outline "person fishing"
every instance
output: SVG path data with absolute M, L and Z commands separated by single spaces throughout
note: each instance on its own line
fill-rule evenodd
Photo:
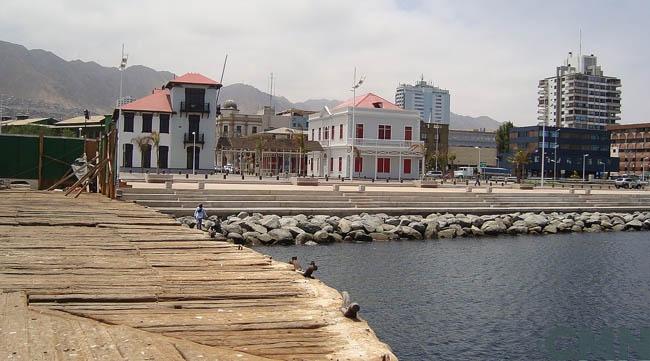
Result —
M 302 271 L 302 269 L 299 261 L 298 260 L 297 256 L 293 256 L 290 261 L 289 263 L 293 266 L 295 272 L 296 271 Z
M 303 276 L 307 278 L 314 278 L 312 275 L 318 268 L 315 263 L 314 261 L 311 261 L 307 269 L 304 271 Z
M 207 218 L 207 214 L 202 204 L 199 204 L 194 213 L 194 217 L 196 221 L 196 227 L 198 230 L 202 230 L 202 224 L 203 220 Z

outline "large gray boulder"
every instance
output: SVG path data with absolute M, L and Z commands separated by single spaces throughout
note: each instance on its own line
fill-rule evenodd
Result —
M 222 226 L 221 227 L 225 234 L 232 233 L 236 233 L 241 235 L 244 231 L 239 225 L 235 224 L 222 224 Z
M 541 215 L 537 214 L 529 214 L 523 219 L 527 226 L 530 228 L 538 226 L 541 227 L 545 227 L 548 223 L 548 219 L 545 217 Z
M 455 237 L 456 233 L 456 229 L 452 228 L 448 228 L 448 229 L 439 230 L 437 234 L 438 238 L 445 238 L 450 239 Z
M 237 218 L 242 219 L 242 220 L 250 216 L 249 215 L 247 212 L 242 211 L 237 214 Z
M 515 224 L 513 225 L 507 229 L 507 233 L 515 235 L 516 234 L 524 234 L 528 233 L 528 227 L 522 224 Z
M 273 239 L 274 243 L 285 245 L 295 244 L 294 243 L 294 239 L 290 231 L 285 229 L 277 228 L 278 229 L 273 229 L 267 233 L 272 239 Z
M 637 230 L 642 228 L 643 227 L 643 223 L 637 219 L 632 219 L 625 224 L 626 228 L 626 229 L 630 229 Z
M 244 239 L 242 235 L 238 233 L 232 232 L 231 232 L 227 234 L 226 238 L 236 244 L 244 244 Z
M 426 225 L 424 223 L 420 222 L 410 222 L 408 226 L 414 229 L 420 233 L 423 235 L 426 229 Z
M 496 235 L 502 233 L 504 233 L 507 229 L 505 225 L 501 221 L 497 220 L 490 220 L 492 221 L 487 221 L 482 224 L 481 229 L 485 234 L 492 235 Z
M 267 233 L 267 229 L 263 226 L 259 224 L 249 221 L 244 221 L 239 224 L 239 226 L 243 229 L 249 231 L 260 233 Z
M 321 230 L 321 226 L 313 223 L 311 222 L 297 222 L 297 227 L 301 229 L 307 233 L 315 234 L 316 232 Z
M 321 243 L 328 243 L 330 242 L 328 233 L 322 230 L 317 230 L 313 235 L 313 241 L 314 241 L 320 244 Z
M 436 222 L 431 222 L 429 223 L 428 223 L 423 234 L 425 239 L 432 239 L 437 236 L 436 235 L 438 231 L 438 223 Z
M 353 223 L 348 220 L 348 219 L 343 218 L 341 219 L 340 219 L 337 226 L 339 231 L 343 234 L 346 234 L 352 231 L 351 224 Z
M 413 228 L 408 226 L 402 226 L 398 227 L 398 234 L 403 238 L 419 240 L 422 240 L 423 238 L 422 234 Z
M 362 231 L 356 231 L 352 233 L 351 232 L 352 238 L 353 240 L 357 242 L 372 242 L 373 240 L 371 236 Z
M 294 237 L 297 237 L 299 234 L 306 233 L 305 231 L 297 227 L 293 226 L 294 227 L 282 227 L 282 229 L 286 229 L 289 230 Z
M 267 233 L 261 233 L 263 234 L 258 234 L 257 237 L 261 244 L 268 245 L 273 243 L 273 238 Z
M 242 235 L 242 236 L 244 240 L 247 244 L 251 244 L 255 245 L 261 243 L 259 240 L 258 236 L 261 234 L 257 232 L 244 232 Z
M 286 228 L 293 227 L 297 226 L 298 222 L 297 220 L 292 217 L 283 217 L 279 220 L 280 222 L 281 229 L 282 228 Z
M 543 231 L 544 233 L 555 234 L 558 232 L 558 229 L 556 225 L 554 224 L 549 224 L 543 228 Z
M 281 227 L 280 221 L 280 217 L 276 215 L 268 215 L 266 216 L 265 216 L 259 221 L 260 225 L 261 225 L 268 229 L 272 230 Z
M 295 239 L 295 243 L 298 244 L 304 244 L 309 241 L 313 241 L 313 235 L 306 233 L 303 232 L 303 233 L 297 235 Z

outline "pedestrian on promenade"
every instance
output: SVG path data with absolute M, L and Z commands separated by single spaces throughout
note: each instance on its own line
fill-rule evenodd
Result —
M 481 186 L 480 178 L 480 174 L 476 174 L 478 175 L 476 176 L 474 186 Z
M 303 274 L 304 277 L 309 278 L 314 278 L 312 275 L 314 271 L 316 271 L 318 268 L 315 263 L 314 261 L 311 261 L 308 267 L 304 273 Z
M 196 221 L 196 227 L 198 230 L 202 230 L 202 222 L 206 217 L 207 219 L 207 214 L 205 210 L 202 205 L 203 204 L 199 204 L 194 213 L 194 217 Z
M 300 264 L 297 258 L 297 256 L 293 256 L 291 259 L 290 264 L 293 265 L 294 271 L 302 271 L 301 265 Z

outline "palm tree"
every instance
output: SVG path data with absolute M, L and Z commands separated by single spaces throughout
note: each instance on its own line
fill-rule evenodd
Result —
M 450 166 L 453 170 L 454 166 L 454 163 L 456 159 L 456 155 L 454 153 L 450 153 L 447 158 Z
M 140 150 L 141 156 L 141 168 L 144 168 L 145 160 L 145 154 L 149 152 L 150 152 L 151 144 L 150 145 L 151 140 L 151 136 L 146 136 L 142 135 L 144 136 L 139 136 L 132 139 L 132 142 L 137 145 L 138 149 Z
M 159 173 L 161 164 L 160 159 L 159 149 L 160 143 L 160 133 L 155 131 L 153 131 L 149 137 L 151 141 L 153 144 L 153 148 L 156 155 L 157 162 L 156 163 L 156 173 Z
M 522 150 L 518 150 L 514 155 L 510 157 L 509 161 L 513 164 L 515 164 L 515 168 L 517 176 L 517 182 L 520 183 L 523 177 L 524 173 L 524 167 L 529 161 L 528 157 L 528 153 Z

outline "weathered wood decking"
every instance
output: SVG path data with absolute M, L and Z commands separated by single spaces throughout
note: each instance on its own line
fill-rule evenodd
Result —
M 74 199 L 55 193 L 19 192 L 0 192 L 0 360 L 140 360 L 381 360 L 384 355 L 396 360 L 388 348 L 377 339 L 366 323 L 347 320 L 337 311 L 341 301 L 338 292 L 315 280 L 306 280 L 283 263 L 274 261 L 252 250 L 210 240 L 201 232 L 181 227 L 172 219 L 144 207 L 91 195 Z

